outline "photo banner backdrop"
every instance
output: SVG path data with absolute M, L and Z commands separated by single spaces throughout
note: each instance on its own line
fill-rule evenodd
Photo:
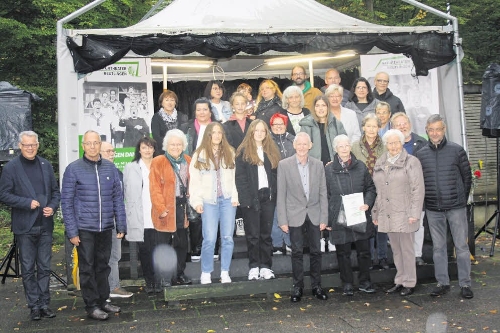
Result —
M 83 135 L 87 130 L 93 130 L 99 133 L 102 141 L 110 142 L 115 149 L 115 164 L 121 170 L 133 159 L 136 144 L 141 137 L 151 136 L 150 125 L 154 110 L 151 69 L 149 58 L 127 58 L 101 70 L 93 72 L 80 79 L 78 87 L 79 109 L 79 155 L 83 157 L 83 150 L 81 146 Z
M 372 90 L 375 88 L 374 83 L 375 75 L 379 72 L 386 72 L 389 76 L 389 83 L 388 87 L 393 94 L 401 99 L 407 114 L 412 124 L 412 131 L 426 138 L 427 136 L 425 129 L 426 121 L 430 115 L 439 113 L 438 76 L 435 68 L 430 70 L 428 76 L 415 76 L 415 70 L 414 65 L 411 59 L 401 54 L 379 54 L 375 55 L 364 55 L 360 56 L 361 68 L 361 76 L 365 77 L 370 83 Z

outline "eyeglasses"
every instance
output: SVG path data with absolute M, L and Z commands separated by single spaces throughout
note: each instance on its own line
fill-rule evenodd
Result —
M 38 143 L 34 144 L 25 144 L 21 143 L 21 146 L 24 148 L 28 148 L 29 150 L 29 148 L 33 149 L 38 147 Z
M 379 83 L 388 84 L 389 82 L 389 80 L 377 79 L 376 82 Z
M 101 142 L 93 141 L 95 142 L 83 142 L 83 145 L 88 146 L 97 146 L 101 144 Z
M 109 154 L 113 153 L 114 155 L 115 151 L 114 149 L 110 149 L 108 150 L 101 150 L 101 152 Z
M 284 126 L 284 123 L 273 123 L 272 126 Z
M 427 128 L 427 132 L 429 133 L 433 133 L 442 132 L 444 131 L 444 127 L 439 127 L 441 128 Z
M 366 90 L 369 89 L 365 86 L 357 86 L 356 89 L 359 90 Z
M 400 123 L 395 123 L 394 126 L 399 126 L 397 127 L 402 126 L 406 126 L 410 124 L 407 122 L 398 122 Z
M 294 73 L 291 75 L 295 77 L 299 76 L 303 76 L 306 74 L 302 72 L 299 73 Z

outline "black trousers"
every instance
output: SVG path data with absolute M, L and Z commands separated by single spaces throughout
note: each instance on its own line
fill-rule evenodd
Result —
M 371 264 L 370 243 L 370 239 L 360 240 L 354 242 L 356 247 L 357 258 L 359 269 L 359 285 L 365 285 L 370 283 L 370 275 L 369 268 Z M 345 244 L 336 244 L 336 253 L 339 266 L 341 281 L 345 284 L 353 284 L 353 273 L 351 265 L 351 249 L 352 243 L 350 242 Z
M 85 303 L 87 312 L 90 312 L 104 304 L 109 297 L 110 292 L 108 278 L 110 272 L 110 268 L 108 264 L 111 252 L 112 236 L 112 229 L 100 232 L 94 232 L 83 230 L 79 230 L 80 243 L 77 247 L 80 283 L 83 299 Z
M 295 287 L 303 288 L 304 286 L 303 249 L 304 243 L 304 239 L 306 236 L 309 243 L 310 255 L 310 267 L 311 287 L 321 286 L 321 261 L 320 238 L 320 230 L 319 226 L 313 225 L 309 218 L 307 216 L 303 225 L 299 227 L 289 227 L 290 238 L 292 251 L 292 257 L 291 255 L 292 265 L 293 283 Z
M 153 264 L 153 252 L 157 244 L 158 235 L 160 232 L 154 229 L 144 229 L 144 242 L 138 242 L 139 253 L 139 257 L 144 278 L 147 286 L 152 286 L 156 283 L 155 272 Z M 160 278 L 158 278 L 159 283 Z
M 241 209 L 243 214 L 245 234 L 247 243 L 249 262 L 249 268 L 272 268 L 272 241 L 271 234 L 274 215 L 275 205 L 275 201 L 266 201 L 260 203 L 260 210 L 257 211 L 253 208 L 242 207 Z

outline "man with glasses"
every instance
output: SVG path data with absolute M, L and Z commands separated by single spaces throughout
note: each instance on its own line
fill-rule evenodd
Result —
M 323 94 L 325 94 L 326 90 L 332 85 L 337 85 L 343 88 L 343 94 L 341 104 L 341 106 L 345 106 L 349 99 L 350 94 L 350 90 L 348 89 L 344 89 L 342 85 L 341 84 L 341 79 L 340 74 L 338 70 L 334 68 L 331 68 L 325 72 L 325 86 L 324 86 L 320 89 Z
M 398 97 L 394 95 L 388 87 L 389 81 L 389 75 L 384 72 L 380 72 L 375 75 L 374 83 L 375 87 L 373 91 L 374 97 L 380 101 L 387 102 L 390 106 L 391 114 L 394 114 L 398 112 L 406 112 L 402 102 Z
M 425 205 L 429 228 L 433 244 L 433 256 L 435 275 L 438 284 L 429 295 L 434 296 L 442 296 L 450 290 L 450 281 L 448 273 L 447 238 L 447 222 L 450 229 L 456 253 L 457 261 L 459 285 L 461 289 L 461 297 L 468 299 L 473 298 L 473 293 L 471 289 L 471 265 L 469 248 L 467 243 L 468 233 L 468 226 L 466 208 L 468 198 L 472 183 L 472 174 L 467 154 L 461 146 L 452 142 L 448 142 L 445 136 L 446 126 L 443 118 L 437 114 L 428 117 L 426 129 L 430 142 L 414 154 L 421 162 L 424 177 L 425 189 Z
M 322 92 L 318 88 L 312 87 L 311 83 L 307 79 L 307 74 L 305 68 L 302 66 L 295 66 L 292 70 L 291 75 L 291 79 L 294 83 L 297 86 L 302 90 L 304 97 L 304 108 L 311 110 L 314 106 L 314 100 L 317 96 L 321 96 Z
M 49 308 L 50 297 L 49 286 L 51 269 L 50 269 L 53 227 L 54 227 L 53 215 L 59 207 L 60 197 L 59 187 L 56 180 L 52 166 L 49 161 L 37 155 L 39 145 L 38 136 L 34 131 L 22 131 L 19 136 L 19 148 L 22 154 L 14 158 L 4 166 L 0 181 L 0 201 L 12 208 L 11 215 L 12 229 L 18 246 L 20 259 L 22 280 L 26 298 L 30 312 L 31 320 L 39 320 L 43 318 L 52 318 L 57 315 Z
M 106 302 L 110 294 L 108 278 L 110 271 L 108 264 L 110 257 L 112 242 L 112 229 L 116 226 L 117 238 L 122 239 L 126 232 L 126 221 L 122 187 L 118 171 L 113 163 L 101 157 L 101 141 L 99 133 L 89 130 L 84 134 L 82 144 L 84 152 L 83 157 L 69 164 L 66 168 L 62 181 L 61 204 L 67 236 L 72 244 L 77 247 L 79 263 L 80 284 L 89 319 L 104 320 L 108 318 L 108 313 L 117 313 L 121 311 L 119 307 Z

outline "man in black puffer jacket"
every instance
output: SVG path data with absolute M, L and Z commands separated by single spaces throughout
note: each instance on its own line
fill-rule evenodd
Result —
M 450 289 L 448 271 L 447 247 L 446 243 L 447 229 L 446 221 L 448 221 L 456 251 L 459 283 L 462 297 L 468 299 L 473 297 L 470 274 L 471 270 L 470 254 L 467 242 L 467 234 L 468 230 L 466 208 L 468 198 L 472 183 L 471 169 L 466 152 L 461 146 L 446 140 L 445 135 L 446 127 L 443 118 L 436 114 L 429 117 L 427 121 L 426 130 L 429 137 L 429 144 L 418 150 L 415 154 L 422 164 L 425 186 L 425 202 L 426 212 L 433 244 L 433 257 L 435 273 L 435 277 L 438 283 L 436 288 L 431 292 L 431 296 L 440 296 L 446 294 Z

